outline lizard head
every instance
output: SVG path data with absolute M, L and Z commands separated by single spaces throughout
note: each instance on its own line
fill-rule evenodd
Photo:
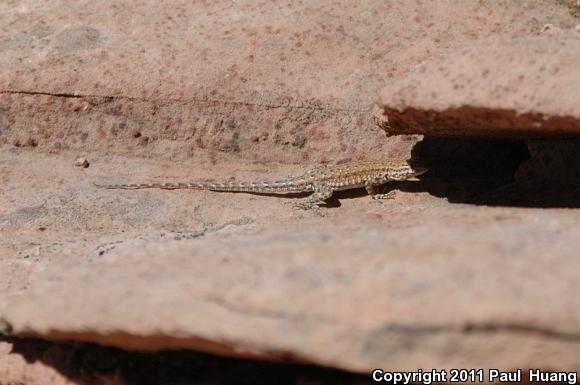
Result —
M 428 168 L 424 165 L 416 161 L 410 160 L 400 165 L 393 167 L 387 172 L 387 179 L 397 181 L 412 180 L 417 180 L 416 177 L 428 171 Z

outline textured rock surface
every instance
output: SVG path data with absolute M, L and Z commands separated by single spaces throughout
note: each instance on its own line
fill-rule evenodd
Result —
M 536 39 L 576 46 L 564 33 L 536 36 L 545 24 L 566 30 L 576 23 L 564 5 L 550 0 L 466 2 L 367 1 L 348 5 L 327 1 L 304 4 L 134 1 L 126 3 L 39 1 L 0 2 L 0 264 L 0 327 L 10 333 L 58 340 L 71 339 L 146 351 L 168 348 L 186 348 L 228 355 L 309 362 L 363 372 L 375 366 L 391 369 L 466 366 L 577 368 L 579 344 L 576 257 L 580 214 L 574 209 L 541 210 L 547 196 L 530 192 L 516 209 L 493 199 L 494 207 L 476 193 L 500 188 L 517 177 L 527 181 L 553 173 L 558 146 L 549 151 L 541 146 L 493 142 L 466 145 L 408 136 L 389 138 L 372 122 L 371 111 L 380 89 L 396 84 L 419 64 L 470 46 L 485 47 L 497 34 L 525 41 Z M 405 157 L 412 151 L 429 155 L 433 170 L 417 183 L 403 184 L 394 201 L 374 202 L 361 191 L 341 194 L 324 219 L 292 208 L 292 198 L 185 191 L 108 191 L 96 189 L 91 182 L 135 182 L 152 180 L 273 179 L 300 172 L 311 163 L 332 163 L 389 156 Z M 50 375 L 57 384 L 77 377 L 59 369 L 68 358 L 58 347 L 48 348 L 39 370 L 24 351 L 9 352 L 12 342 L 0 342 L 0 358 L 13 363 L 8 383 L 44 383 L 37 378 Z M 87 159 L 88 168 L 74 166 L 78 157 Z M 559 201 L 549 207 L 579 207 Z M 574 191 L 553 180 L 559 191 Z M 573 160 L 577 145 L 567 150 Z M 444 150 L 453 156 L 441 160 Z
M 347 5 L 329 0 L 303 3 L 207 2 L 136 0 L 127 3 L 78 1 L 72 7 L 66 0 L 1 2 L 0 8 L 0 143 L 51 150 L 54 154 L 71 150 L 116 152 L 130 156 L 161 157 L 173 159 L 236 157 L 266 161 L 307 163 L 390 154 L 401 155 L 407 148 L 398 140 L 387 141 L 376 130 L 369 112 L 380 91 L 421 62 L 447 49 L 470 45 L 483 38 L 500 33 L 532 34 L 547 23 L 570 28 L 574 23 L 566 7 L 551 0 L 523 0 L 516 3 L 494 0 L 485 2 L 425 1 L 365 1 Z
M 423 63 L 406 76 L 391 83 L 382 93 L 382 101 L 389 124 L 388 132 L 392 134 L 417 134 L 459 136 L 504 137 L 567 136 L 580 133 L 580 72 L 577 67 L 580 60 L 580 30 L 573 28 L 564 30 L 552 28 L 543 33 L 532 36 L 501 35 L 487 39 L 468 47 L 449 51 L 443 55 L 434 57 Z
M 312 362 L 363 372 L 378 366 L 400 369 L 461 366 L 474 367 L 578 367 L 578 305 L 577 256 L 580 214 L 575 210 L 553 210 L 480 207 L 447 203 L 421 193 L 421 182 L 405 186 L 395 201 L 377 202 L 365 197 L 346 195 L 341 207 L 332 209 L 324 219 L 292 209 L 284 199 L 243 195 L 160 191 L 100 191 L 81 178 L 62 182 L 56 195 L 42 186 L 28 186 L 41 204 L 6 212 L 4 220 L 17 228 L 31 226 L 30 233 L 61 240 L 20 249 L 15 258 L 4 261 L 2 270 L 14 274 L 1 302 L 0 311 L 6 329 L 15 334 L 90 341 L 137 350 L 189 348 L 229 355 L 254 356 Z M 80 170 L 71 161 L 66 163 L 45 160 L 39 170 L 52 169 L 49 179 L 59 181 L 58 170 Z M 103 235 L 97 228 L 109 222 L 117 234 Z M 189 218 L 190 225 L 157 225 L 171 217 L 176 224 Z M 31 175 L 34 169 L 23 159 L 21 166 Z M 95 159 L 86 171 L 95 170 L 100 160 Z M 131 167 L 131 161 L 117 161 Z M 11 234 L 9 225 L 2 234 Z

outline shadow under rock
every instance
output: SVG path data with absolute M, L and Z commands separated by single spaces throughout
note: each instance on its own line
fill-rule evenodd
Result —
M 425 137 L 412 149 L 412 158 L 419 160 L 429 166 L 429 172 L 419 177 L 420 182 L 403 186 L 406 191 L 426 191 L 435 196 L 445 198 L 450 202 L 481 205 L 549 208 L 580 207 L 580 141 L 575 139 L 535 139 L 527 141 L 503 140 L 483 140 L 431 137 Z
M 322 385 L 339 384 L 350 385 L 368 383 L 370 377 L 351 374 L 341 371 L 306 365 L 290 364 L 222 357 L 191 351 L 164 351 L 153 353 L 144 353 L 128 351 L 86 343 L 57 343 L 31 338 L 0 337 L 0 340 L 12 344 L 11 354 L 20 354 L 28 363 L 39 362 L 55 369 L 68 379 L 79 384 L 96 385 L 100 384 L 117 385 L 169 385 L 202 384 L 208 385 L 229 384 L 241 384 L 286 385 L 301 384 Z

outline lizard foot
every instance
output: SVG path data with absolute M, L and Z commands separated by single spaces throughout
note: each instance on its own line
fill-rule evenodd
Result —
M 305 210 L 313 211 L 313 212 L 322 217 L 326 215 L 322 208 L 317 205 L 316 203 L 308 202 L 300 202 L 298 203 L 294 203 L 294 207 L 298 209 Z
M 389 191 L 391 192 L 380 194 L 378 194 L 372 195 L 372 199 L 377 200 L 390 199 L 394 199 L 396 196 L 396 192 L 394 191 Z

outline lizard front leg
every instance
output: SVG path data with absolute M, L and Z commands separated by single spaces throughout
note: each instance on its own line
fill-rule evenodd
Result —
M 371 195 L 372 199 L 376 200 L 383 199 L 395 199 L 395 191 L 391 191 L 387 193 L 383 193 L 384 189 L 384 182 L 380 181 L 370 181 L 365 184 L 365 188 L 368 194 Z

